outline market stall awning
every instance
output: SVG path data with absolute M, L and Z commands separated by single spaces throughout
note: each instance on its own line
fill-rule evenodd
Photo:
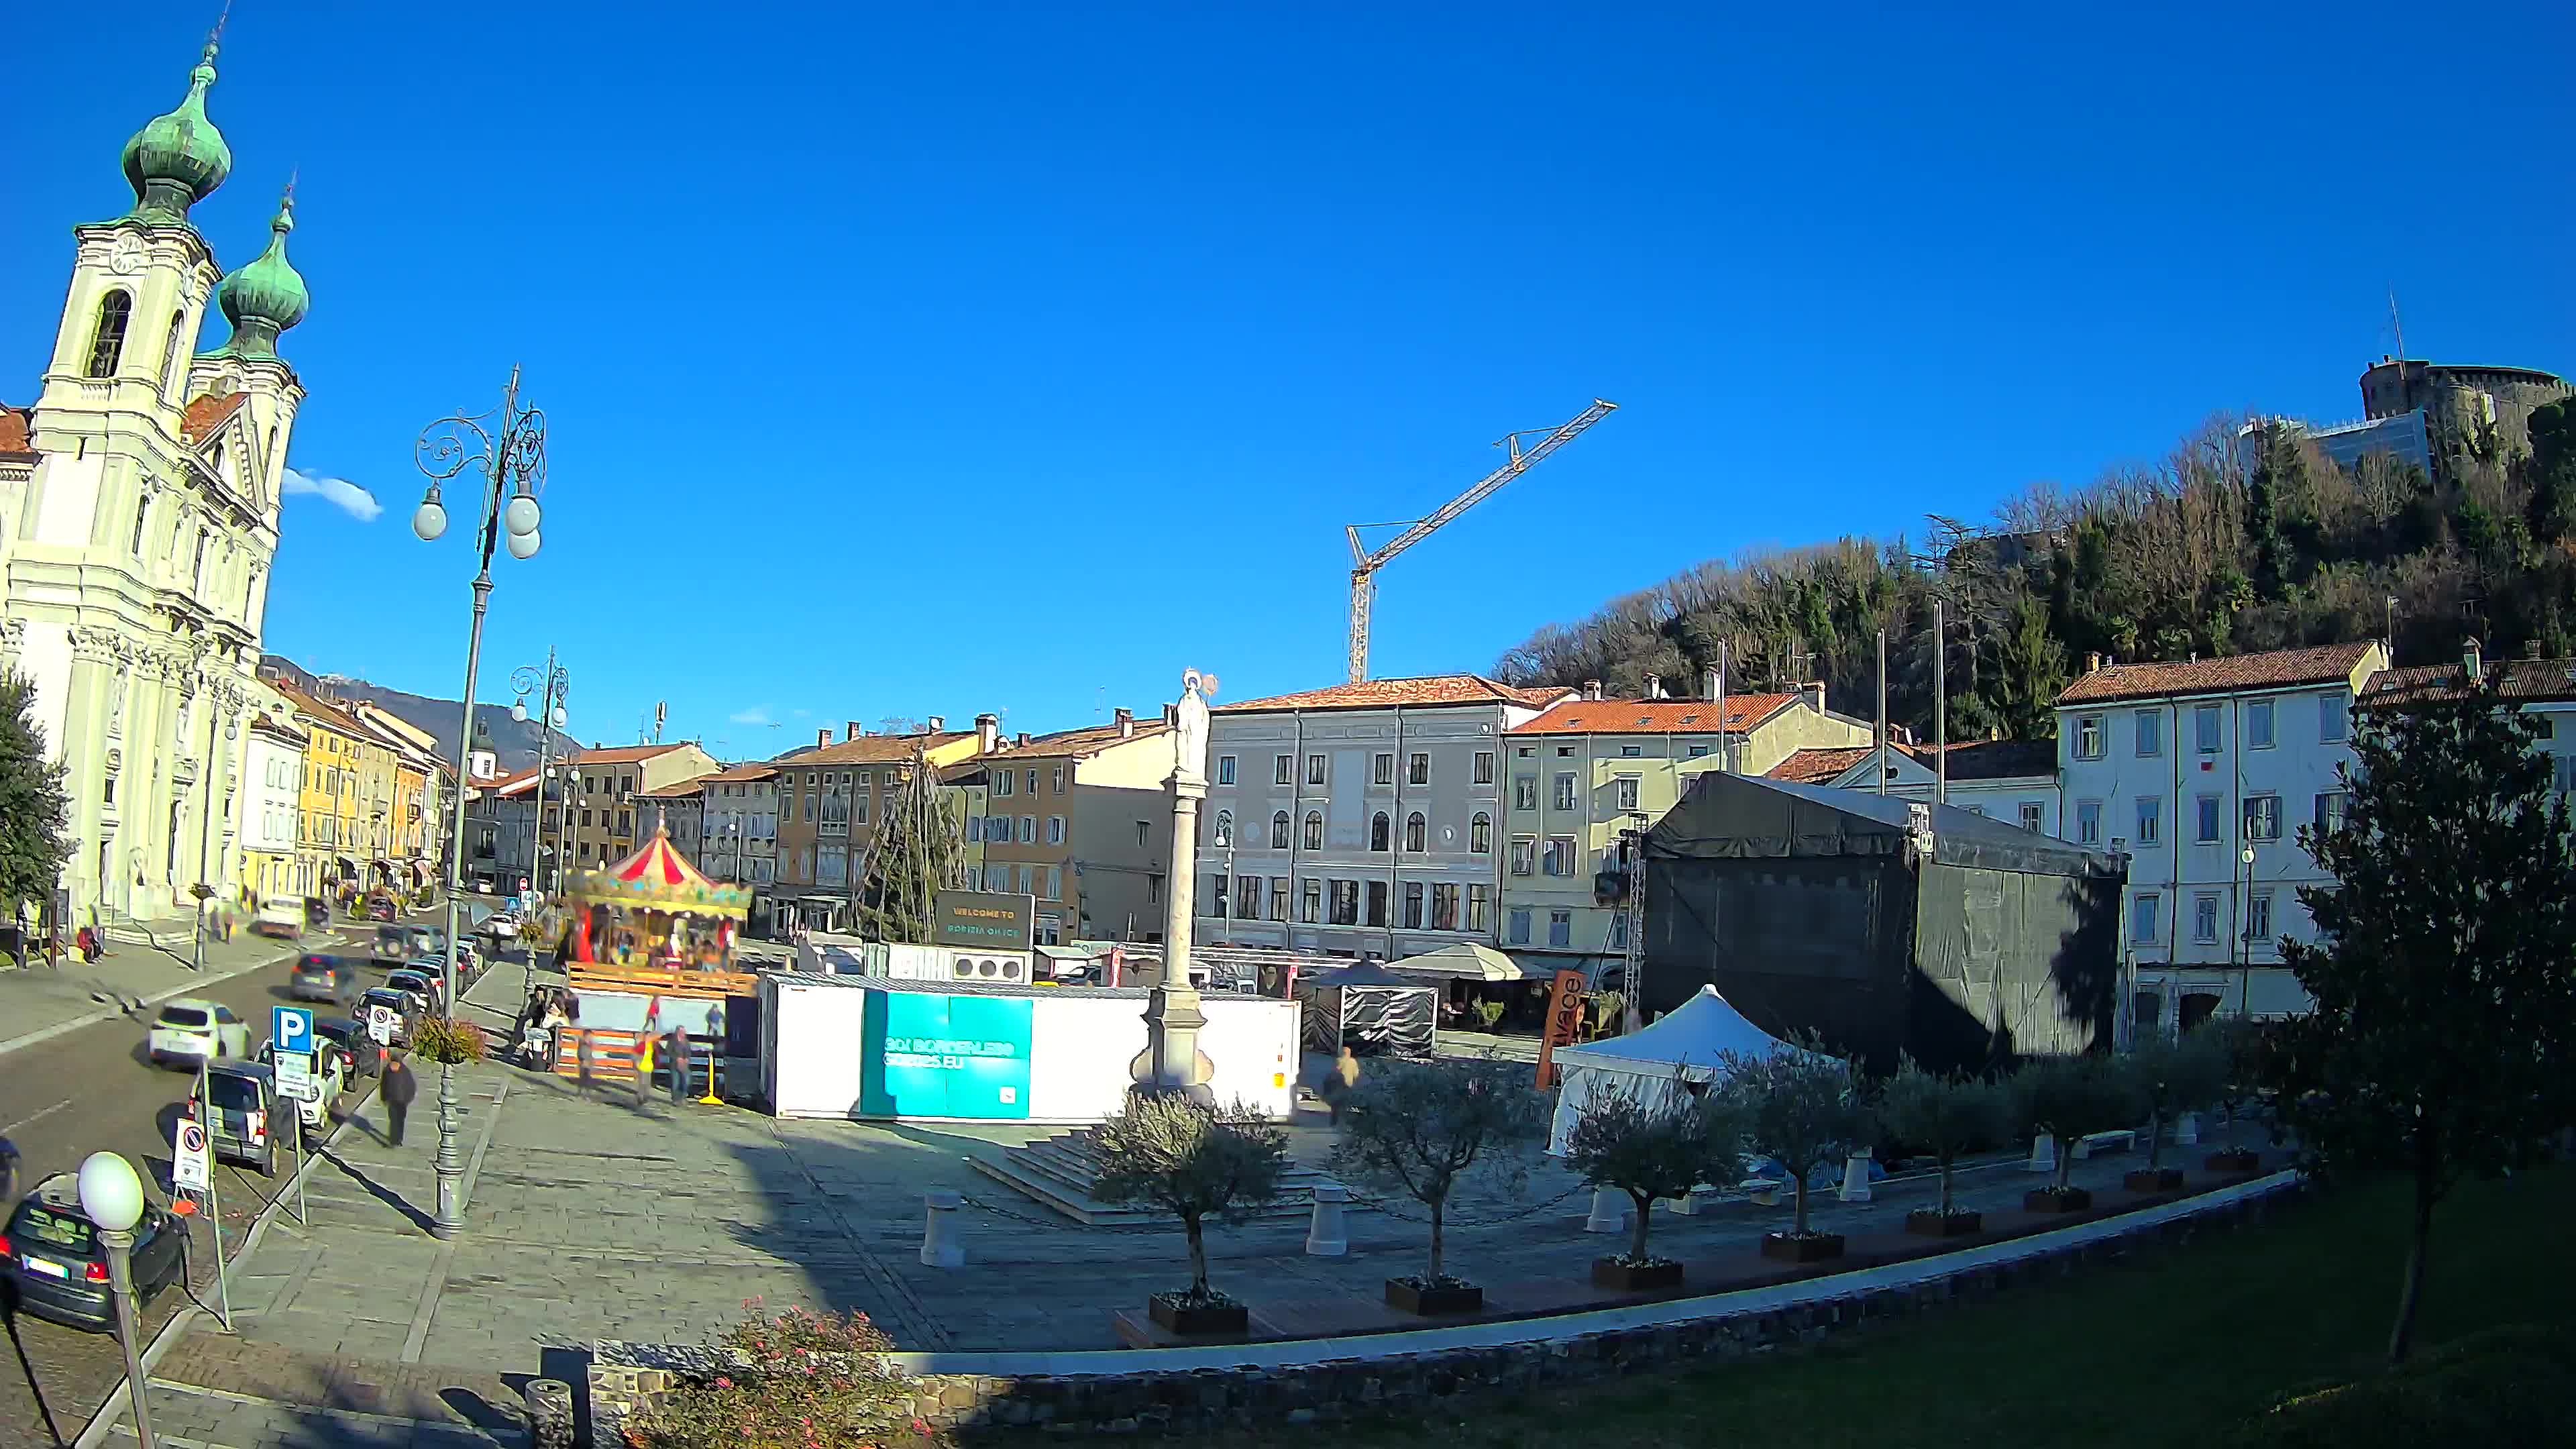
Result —
M 1475 943 L 1459 943 L 1389 963 L 1386 969 L 1402 975 L 1425 979 L 1506 982 L 1545 978 L 1529 971 L 1501 952 Z

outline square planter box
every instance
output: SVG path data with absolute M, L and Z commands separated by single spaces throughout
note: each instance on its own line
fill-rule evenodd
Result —
M 1626 1292 L 1649 1291 L 1678 1287 L 1683 1282 L 1683 1267 L 1679 1261 L 1665 1260 L 1638 1267 L 1628 1265 L 1612 1258 L 1605 1257 L 1594 1260 L 1591 1270 L 1591 1281 L 1595 1287 Z
M 1384 1302 L 1403 1312 L 1426 1316 L 1478 1313 L 1484 1305 L 1481 1287 L 1453 1283 L 1429 1288 L 1419 1287 L 1405 1279 L 1391 1278 L 1384 1282 Z
M 1910 1211 L 1906 1219 L 1906 1230 L 1912 1234 L 1944 1238 L 1974 1234 L 1981 1231 L 1981 1214 L 1974 1212 L 1958 1212 L 1945 1215 L 1934 1208 Z
M 2061 1193 L 2054 1189 L 2037 1189 L 2025 1194 L 2024 1211 L 2037 1213 L 2069 1213 L 2087 1210 L 2093 1205 L 2089 1191 L 2078 1188 Z
M 2260 1154 L 2250 1149 L 2231 1149 L 2210 1154 L 2204 1160 L 2205 1169 L 2213 1172 L 2234 1173 L 2249 1173 L 2259 1169 L 2261 1162 Z
M 1248 1333 L 1248 1309 L 1242 1304 L 1210 1305 L 1189 1305 L 1181 1303 L 1175 1295 L 1155 1294 L 1149 1298 L 1149 1316 L 1153 1322 L 1174 1334 L 1185 1336 L 1242 1336 Z
M 1766 1233 L 1761 1242 L 1760 1253 L 1766 1259 L 1796 1263 L 1806 1263 L 1836 1259 L 1844 1256 L 1845 1240 L 1840 1234 L 1812 1234 L 1802 1237 L 1779 1233 Z
M 2182 1187 L 2184 1175 L 2181 1169 L 2171 1167 L 2132 1170 L 2124 1175 L 2124 1187 L 2131 1192 L 2148 1193 L 2174 1191 Z

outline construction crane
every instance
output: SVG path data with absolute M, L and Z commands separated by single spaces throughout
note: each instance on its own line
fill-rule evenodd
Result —
M 1404 526 L 1404 531 L 1372 553 L 1362 541 L 1360 529 L 1398 526 L 1391 524 L 1350 525 L 1345 530 L 1354 559 L 1349 620 L 1348 677 L 1353 684 L 1367 679 L 1371 612 L 1375 589 L 1374 576 L 1380 568 L 1540 461 L 1615 410 L 1618 404 L 1596 398 L 1580 415 L 1553 429 L 1521 429 L 1494 441 L 1509 450 L 1509 461 L 1428 516 Z M 1542 434 L 1539 441 L 1524 447 L 1522 439 Z

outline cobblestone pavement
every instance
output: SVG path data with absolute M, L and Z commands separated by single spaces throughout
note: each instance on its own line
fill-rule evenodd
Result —
M 150 1408 L 155 1441 L 172 1449 L 490 1449 L 493 1445 L 522 1446 L 528 1441 L 522 1421 L 509 1415 L 441 1408 L 435 1418 L 382 1414 L 346 1408 L 327 1401 L 283 1400 L 156 1382 L 151 1387 Z M 138 1443 L 130 1413 L 120 1413 L 105 1444 L 132 1446 Z

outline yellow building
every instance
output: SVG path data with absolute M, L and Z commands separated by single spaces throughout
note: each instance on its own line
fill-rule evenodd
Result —
M 341 707 L 277 680 L 273 686 L 284 696 L 307 731 L 299 857 L 310 866 L 311 895 L 332 896 L 390 883 L 397 754 L 384 738 Z

